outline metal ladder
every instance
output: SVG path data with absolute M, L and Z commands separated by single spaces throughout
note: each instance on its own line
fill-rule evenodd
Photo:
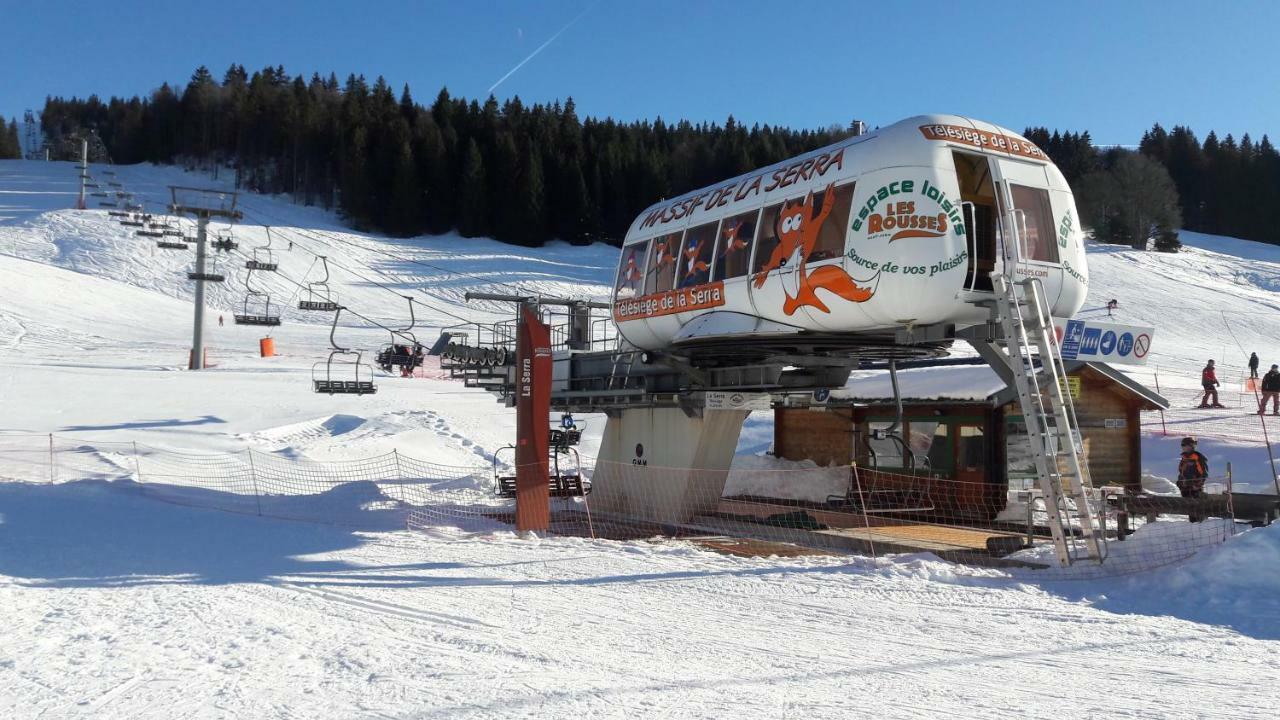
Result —
M 1105 559 L 1106 549 L 1101 523 L 1096 521 L 1091 495 L 1092 485 L 1087 465 L 1081 461 L 1082 445 L 1073 403 L 1066 389 L 1066 375 L 1049 307 L 1040 281 L 1033 277 L 1017 283 L 1002 273 L 992 273 L 996 304 L 1005 346 L 1002 356 L 1012 371 L 1036 465 L 1039 488 L 1045 507 L 1058 561 L 1063 567 L 1085 557 L 1099 563 Z M 1085 556 L 1079 556 L 1077 538 L 1084 543 Z M 1038 370 L 1034 362 L 1038 357 L 1041 366 Z

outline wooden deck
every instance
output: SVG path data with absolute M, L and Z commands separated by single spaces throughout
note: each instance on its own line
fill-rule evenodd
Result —
M 681 525 L 596 515 L 590 520 L 584 512 L 553 511 L 549 532 L 557 535 L 618 540 L 638 540 L 654 538 L 683 539 L 716 552 L 739 556 L 786 556 L 846 554 L 876 555 L 930 552 L 952 561 L 986 565 L 1029 566 L 1025 562 L 1005 560 L 988 550 L 988 539 L 997 538 L 1015 543 L 1026 537 L 1019 533 L 999 530 L 932 524 L 805 507 L 803 524 L 777 523 L 778 516 L 798 516 L 795 504 L 723 499 L 714 514 L 700 515 Z M 494 513 L 489 516 L 505 522 L 515 522 L 511 513 Z

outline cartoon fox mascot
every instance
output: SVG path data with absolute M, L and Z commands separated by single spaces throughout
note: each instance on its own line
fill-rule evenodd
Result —
M 684 252 L 685 265 L 684 270 L 684 283 L 689 284 L 696 282 L 700 279 L 705 280 L 710 269 L 708 264 L 699 257 L 699 244 L 695 241 L 691 241 Z
M 874 288 L 863 288 L 837 264 L 826 265 L 809 272 L 807 268 L 807 259 L 816 245 L 821 227 L 833 209 L 835 197 L 832 183 L 824 190 L 822 206 L 814 217 L 814 198 L 812 190 L 801 203 L 784 202 L 775 221 L 775 233 L 779 240 L 769 260 L 755 276 L 755 288 L 762 287 L 772 271 L 788 263 L 796 263 L 796 288 L 785 288 L 784 314 L 792 316 L 800 307 L 812 307 L 829 314 L 829 308 L 817 294 L 817 290 L 822 289 L 852 302 L 860 303 L 869 300 L 874 294 Z
M 621 287 L 627 287 L 635 291 L 637 283 L 641 276 L 641 273 L 636 261 L 636 251 L 632 249 L 622 273 L 622 280 Z

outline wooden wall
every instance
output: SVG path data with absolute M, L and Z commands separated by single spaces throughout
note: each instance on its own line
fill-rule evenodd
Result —
M 1127 390 L 1095 371 L 1085 368 L 1073 373 L 1080 377 L 1081 391 L 1075 405 L 1085 449 L 1084 461 L 1088 464 L 1094 486 L 1119 485 L 1140 486 L 1141 450 L 1139 421 L 1141 401 Z M 867 415 L 884 416 L 894 413 L 890 404 L 865 407 L 830 407 L 823 411 L 812 411 L 805 408 L 779 408 L 775 410 L 775 453 L 780 457 L 793 460 L 812 459 L 820 465 L 847 464 L 851 461 L 855 412 L 860 424 Z M 915 403 L 904 408 L 906 417 L 929 417 L 937 411 L 947 415 L 978 415 L 988 412 L 982 405 L 932 404 Z M 992 455 L 991 481 L 1002 483 L 1005 475 L 1000 465 L 1006 463 L 1003 422 L 993 422 L 988 434 Z M 994 417 L 1002 420 L 1006 415 L 1022 415 L 1017 401 L 1003 407 Z M 1105 427 L 1109 419 L 1114 427 Z
M 830 408 L 820 411 L 815 411 L 804 408 L 775 408 L 774 451 L 778 457 L 793 460 L 810 459 L 824 467 L 834 464 L 847 465 L 852 461 L 851 453 L 853 445 L 852 408 Z

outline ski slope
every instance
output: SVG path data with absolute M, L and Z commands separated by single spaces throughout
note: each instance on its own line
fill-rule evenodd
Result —
M 1273 717 L 1280 708 L 1280 527 L 1252 531 L 1173 567 L 1107 580 L 1047 582 L 1028 572 L 959 567 L 925 555 L 872 560 L 847 557 L 745 558 L 714 554 L 682 542 L 519 538 L 493 526 L 408 532 L 398 510 L 372 506 L 359 484 L 334 497 L 330 523 L 292 522 L 209 510 L 156 500 L 131 483 L 63 477 L 55 484 L 20 476 L 0 484 L 0 717 L 188 718 L 667 717 Z M 293 459 L 358 459 L 394 449 L 445 465 L 482 465 L 514 436 L 514 417 L 485 394 L 442 379 L 380 378 L 377 396 L 317 396 L 310 391 L 311 367 L 329 351 L 327 319 L 287 309 L 274 335 L 280 357 L 256 357 L 261 330 L 231 324 L 243 286 L 231 281 L 208 296 L 211 370 L 183 372 L 191 333 L 191 288 L 184 275 L 189 254 L 160 252 L 97 210 L 74 212 L 75 172 L 69 163 L 0 161 L 0 440 L 40 444 L 48 432 L 86 442 L 133 442 L 191 452 L 235 452 L 247 447 Z M 418 337 L 428 342 L 459 317 L 500 318 L 508 309 L 462 302 L 466 290 L 606 297 L 617 250 L 556 244 L 535 251 L 454 236 L 392 240 L 349 230 L 328 212 L 293 206 L 286 199 L 246 195 L 236 236 L 244 250 L 271 235 L 282 274 L 300 282 L 316 279 L 315 254 L 333 259 L 333 285 L 345 305 L 381 323 L 407 325 L 405 292 L 420 300 Z M 1238 368 L 1253 349 L 1268 363 L 1280 361 L 1280 253 L 1265 245 L 1187 234 L 1188 251 L 1170 256 L 1091 246 L 1091 310 L 1095 315 L 1111 296 L 1121 301 L 1118 321 L 1157 326 L 1152 367 L 1137 375 L 1176 385 L 1211 356 Z M 1238 409 L 1166 417 L 1172 428 L 1218 424 L 1201 448 L 1262 485 L 1265 455 L 1243 437 L 1257 422 Z M 171 167 L 116 167 L 120 181 L 158 207 L 168 186 L 218 183 Z M 390 339 L 386 332 L 344 315 L 337 340 L 372 351 Z M 753 417 L 739 449 L 746 454 L 768 447 L 768 422 Z M 1176 440 L 1150 434 L 1144 453 L 1156 472 Z M 593 454 L 603 422 L 589 417 L 586 454 Z M 270 291 L 285 301 L 297 287 L 277 279 Z

